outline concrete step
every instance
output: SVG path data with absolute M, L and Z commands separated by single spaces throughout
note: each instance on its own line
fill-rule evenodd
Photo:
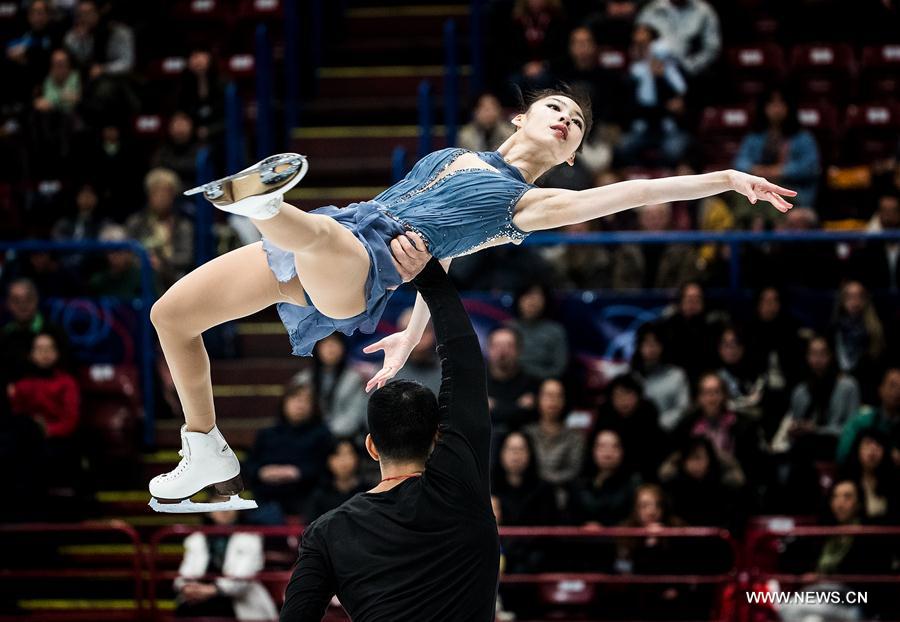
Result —
M 444 89 L 444 65 L 387 65 L 385 66 L 358 66 L 322 67 L 319 72 L 318 96 L 320 100 L 324 98 L 349 97 L 361 94 L 386 97 L 401 95 L 416 95 L 419 84 L 424 80 L 430 81 L 434 95 L 440 95 Z M 470 70 L 470 66 L 459 66 L 459 90 L 465 92 Z

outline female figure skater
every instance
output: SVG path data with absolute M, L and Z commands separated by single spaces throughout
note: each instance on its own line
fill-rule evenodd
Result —
M 373 332 L 391 293 L 403 281 L 391 258 L 391 248 L 416 256 L 415 239 L 448 268 L 451 258 L 509 242 L 520 243 L 529 233 L 587 221 L 641 205 L 703 198 L 729 190 L 739 191 L 753 203 L 763 199 L 784 212 L 792 206 L 782 197 L 796 194 L 761 178 L 732 170 L 662 179 L 628 181 L 582 191 L 537 188 L 533 182 L 548 169 L 564 162 L 572 165 L 583 138 L 590 131 L 590 101 L 565 88 L 532 93 L 526 109 L 512 120 L 518 130 L 495 152 L 474 152 L 451 148 L 433 152 L 419 161 L 405 178 L 370 201 L 341 208 L 325 207 L 307 213 L 283 203 L 283 195 L 306 173 L 306 158 L 295 154 L 276 155 L 242 172 L 188 192 L 203 192 L 219 209 L 250 217 L 265 239 L 208 262 L 176 283 L 153 307 L 151 315 L 185 412 L 186 424 L 182 429 L 182 460 L 175 469 L 150 481 L 153 509 L 172 512 L 209 511 L 209 505 L 182 501 L 211 485 L 221 494 L 232 495 L 231 506 L 243 508 L 255 505 L 236 496 L 242 488 L 239 462 L 216 427 L 208 359 L 200 335 L 208 328 L 275 304 L 290 336 L 294 354 L 308 356 L 317 340 L 337 330 Z M 384 351 L 384 367 L 368 382 L 367 390 L 382 386 L 400 370 L 430 317 L 422 300 L 418 298 L 408 327 L 367 347 L 364 352 Z

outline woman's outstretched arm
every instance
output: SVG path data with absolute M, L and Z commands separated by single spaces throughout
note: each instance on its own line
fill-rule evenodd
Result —
M 732 170 L 728 170 L 696 175 L 689 175 L 647 180 L 631 180 L 580 191 L 553 189 L 536 189 L 528 191 L 520 200 L 515 217 L 515 224 L 526 231 L 546 230 L 587 221 L 640 206 L 667 202 L 699 199 L 731 190 L 737 191 L 754 203 L 760 200 L 768 202 L 784 213 L 793 206 L 782 197 L 794 197 L 796 192 L 776 185 L 763 178 Z

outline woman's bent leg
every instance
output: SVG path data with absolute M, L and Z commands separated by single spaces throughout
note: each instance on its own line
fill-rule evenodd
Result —
M 201 266 L 178 281 L 155 303 L 151 311 L 151 319 L 155 327 L 184 412 L 188 431 L 206 433 L 214 427 L 215 421 L 209 359 L 203 344 L 201 333 L 216 325 L 249 315 L 280 301 L 298 302 L 303 300 L 302 288 L 296 280 L 290 284 L 279 284 L 269 267 L 261 243 L 256 243 L 225 254 Z

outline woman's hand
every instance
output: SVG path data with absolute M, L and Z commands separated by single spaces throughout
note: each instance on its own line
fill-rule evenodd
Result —
M 416 344 L 412 340 L 405 331 L 399 331 L 380 340 L 364 348 L 363 352 L 369 354 L 382 350 L 385 356 L 382 369 L 367 382 L 366 392 L 382 387 L 402 368 Z
M 747 197 L 751 204 L 755 204 L 759 200 L 767 201 L 783 213 L 789 211 L 793 206 L 782 197 L 796 197 L 796 191 L 787 189 L 772 183 L 762 177 L 755 176 L 730 169 L 727 173 L 730 185 L 733 190 Z

